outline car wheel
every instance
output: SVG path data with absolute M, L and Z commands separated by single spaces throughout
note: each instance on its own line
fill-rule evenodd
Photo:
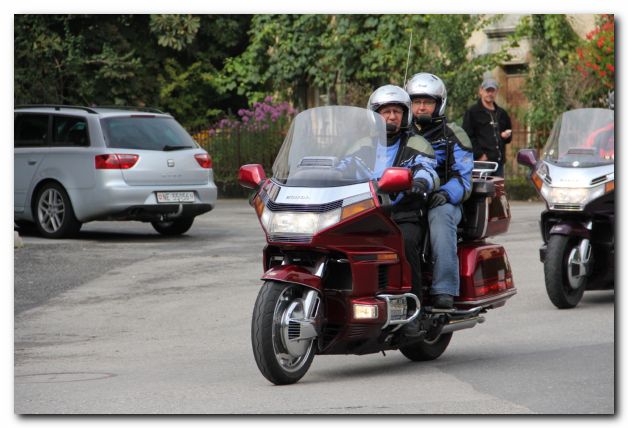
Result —
M 184 217 L 166 221 L 155 221 L 151 222 L 154 229 L 161 234 L 169 236 L 174 235 L 179 235 L 184 233 L 188 231 L 191 227 L 193 223 L 195 217 Z
M 81 229 L 81 224 L 76 218 L 69 198 L 64 188 L 59 183 L 47 183 L 41 188 L 37 194 L 35 202 L 35 225 L 42 236 L 53 239 L 69 237 L 75 235 Z

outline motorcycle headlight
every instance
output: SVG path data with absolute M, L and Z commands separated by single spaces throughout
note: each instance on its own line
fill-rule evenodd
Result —
M 313 235 L 345 219 L 353 216 L 370 209 L 376 205 L 369 195 L 369 199 L 354 201 L 356 199 L 348 199 L 349 204 L 345 204 L 340 208 L 321 213 L 300 212 L 286 211 L 272 211 L 263 205 L 258 213 L 262 224 L 268 234 L 300 234 Z
M 275 212 L 265 209 L 260 220 L 269 234 L 305 234 L 312 235 L 338 222 L 340 219 L 341 210 L 339 208 L 328 212 L 322 213 Z
M 541 190 L 541 194 L 546 201 L 551 205 L 561 204 L 576 205 L 586 205 L 589 201 L 602 196 L 605 192 L 605 184 L 589 188 L 576 188 L 554 187 L 544 184 Z

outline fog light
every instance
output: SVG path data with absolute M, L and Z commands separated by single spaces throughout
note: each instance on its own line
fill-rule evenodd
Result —
M 377 305 L 355 304 L 353 306 L 354 319 L 378 319 L 378 309 Z

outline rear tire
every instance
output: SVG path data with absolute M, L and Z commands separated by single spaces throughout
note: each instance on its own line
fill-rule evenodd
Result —
M 568 275 L 570 253 L 579 244 L 580 239 L 561 235 L 552 235 L 549 240 L 547 247 L 547 252 L 544 265 L 545 283 L 547 292 L 550 300 L 558 309 L 569 309 L 575 307 L 580 302 L 586 287 L 587 280 L 585 278 L 575 287 L 570 283 Z
M 426 340 L 401 347 L 400 350 L 404 356 L 413 361 L 430 361 L 436 359 L 442 355 L 450 343 L 453 333 L 440 334 L 435 340 Z
M 180 235 L 188 231 L 191 227 L 194 221 L 194 217 L 184 217 L 166 221 L 155 221 L 151 222 L 154 229 L 161 234 L 167 236 Z
M 58 183 L 51 182 L 44 185 L 37 194 L 34 206 L 34 213 L 35 225 L 42 236 L 53 239 L 70 237 L 76 235 L 81 228 L 81 224 L 76 218 L 68 195 L 64 188 Z
M 291 353 L 282 338 L 282 328 L 281 321 L 294 307 L 293 303 L 299 301 L 303 294 L 303 287 L 294 284 L 269 281 L 262 286 L 254 306 L 251 329 L 251 337 L 254 357 L 260 372 L 271 382 L 277 385 L 293 384 L 302 378 L 308 370 L 314 358 L 316 340 L 312 339 L 302 344 L 301 348 L 296 353 L 293 348 Z

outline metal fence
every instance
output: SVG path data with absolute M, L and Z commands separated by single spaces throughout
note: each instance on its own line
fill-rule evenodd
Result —
M 239 167 L 244 164 L 253 163 L 261 164 L 269 176 L 275 158 L 286 135 L 288 128 L 286 124 L 272 124 L 267 129 L 259 130 L 249 130 L 241 128 L 228 128 L 212 130 L 206 128 L 199 128 L 188 130 L 194 139 L 212 156 L 215 181 L 222 196 L 244 196 L 243 190 L 238 187 L 237 178 Z M 506 146 L 506 155 L 505 174 L 507 179 L 525 178 L 529 172 L 528 168 L 517 165 L 516 156 L 519 149 L 530 147 L 541 147 L 548 135 L 537 132 L 532 132 L 525 129 L 514 129 L 512 142 Z
M 249 130 L 241 128 L 227 128 L 211 130 L 205 129 L 193 129 L 189 131 L 193 138 L 211 155 L 213 163 L 214 179 L 222 196 L 240 196 L 244 193 L 238 186 L 237 177 L 240 166 L 252 163 L 261 164 L 269 175 L 272 165 L 287 132 L 285 125 L 277 124 L 271 124 L 267 129 Z

